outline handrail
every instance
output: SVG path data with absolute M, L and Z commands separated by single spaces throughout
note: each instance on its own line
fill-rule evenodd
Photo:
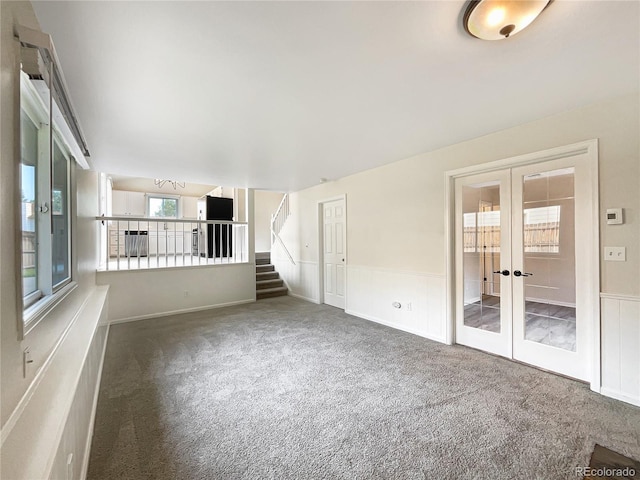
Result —
M 275 240 L 279 242 L 292 264 L 295 265 L 295 263 L 285 244 L 279 236 L 279 234 L 291 212 L 289 209 L 289 196 L 285 193 L 275 213 L 271 217 L 271 225 L 270 227 L 272 239 L 272 246 Z
M 190 267 L 236 263 L 245 263 L 249 260 L 248 222 L 241 222 L 222 220 L 205 220 L 131 216 L 96 216 L 94 220 L 102 224 L 100 236 L 100 257 L 99 270 L 132 270 L 175 267 Z
M 181 219 L 158 217 L 142 217 L 124 216 L 118 217 L 96 216 L 94 220 L 121 221 L 141 222 L 176 223 L 189 223 L 212 224 L 248 225 L 247 222 L 216 220 Z
M 288 203 L 288 194 L 285 193 L 276 211 L 272 216 L 274 219 L 278 217 L 285 203 Z
M 289 260 L 293 265 L 297 265 L 296 264 L 294 260 L 283 241 L 282 240 L 272 229 L 271 231 L 272 233 L 275 238 L 279 241 L 282 248 L 286 254 L 289 259 Z

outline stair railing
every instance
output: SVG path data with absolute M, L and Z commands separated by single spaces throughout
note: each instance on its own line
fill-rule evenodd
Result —
M 289 195 L 285 193 L 276 211 L 271 217 L 271 243 L 273 247 L 277 240 L 280 245 L 292 264 L 295 265 L 293 258 L 279 235 L 287 219 L 291 213 L 290 208 Z

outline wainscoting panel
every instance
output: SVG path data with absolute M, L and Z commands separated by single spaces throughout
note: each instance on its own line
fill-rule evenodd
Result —
M 602 366 L 602 394 L 640 406 L 640 297 L 601 294 Z
M 271 260 L 280 276 L 285 282 L 289 290 L 290 295 L 315 303 L 319 302 L 318 291 L 318 281 L 319 275 L 317 262 L 295 260 L 295 265 L 291 262 L 286 254 L 282 251 L 282 247 L 277 243 L 272 246 L 271 255 Z
M 2 430 L 2 470 L 0 476 L 7 479 L 56 479 L 78 480 L 83 479 L 86 473 L 101 371 L 108 330 L 107 321 L 107 301 L 108 287 L 95 287 L 88 295 L 82 307 L 70 322 L 67 329 Z
M 360 266 L 350 265 L 347 268 L 347 313 L 441 342 L 445 342 L 446 313 L 445 308 L 446 287 L 445 276 L 419 273 L 404 272 Z
M 85 479 L 87 470 L 91 443 L 101 375 L 108 330 L 105 310 L 104 323 L 98 326 L 90 347 L 65 427 L 59 447 L 55 457 L 50 479 Z
M 287 259 L 281 259 L 275 263 L 277 270 L 288 286 L 290 290 L 290 295 L 316 303 L 319 303 L 318 292 L 318 264 L 314 262 L 302 261 L 297 260 L 295 266 Z

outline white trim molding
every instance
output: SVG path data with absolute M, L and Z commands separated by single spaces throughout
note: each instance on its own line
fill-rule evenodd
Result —
M 220 308 L 256 302 L 255 298 L 254 298 L 240 300 L 217 304 L 208 305 L 190 308 L 179 309 L 170 311 L 160 312 L 134 316 L 118 319 L 110 320 L 108 324 L 113 325 L 151 319 L 183 314 L 203 311 L 212 310 Z

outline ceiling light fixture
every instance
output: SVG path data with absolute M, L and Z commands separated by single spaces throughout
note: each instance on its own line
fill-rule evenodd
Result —
M 537 16 L 554 0 L 470 0 L 466 9 L 463 20 L 464 31 L 477 38 L 487 40 L 499 40 L 508 38 L 522 30 L 534 21 Z
M 157 188 L 162 188 L 166 183 L 170 183 L 173 187 L 175 191 L 176 190 L 178 186 L 182 188 L 185 188 L 186 184 L 185 182 L 175 181 L 176 180 L 158 179 L 154 179 L 154 184 L 159 187 Z

